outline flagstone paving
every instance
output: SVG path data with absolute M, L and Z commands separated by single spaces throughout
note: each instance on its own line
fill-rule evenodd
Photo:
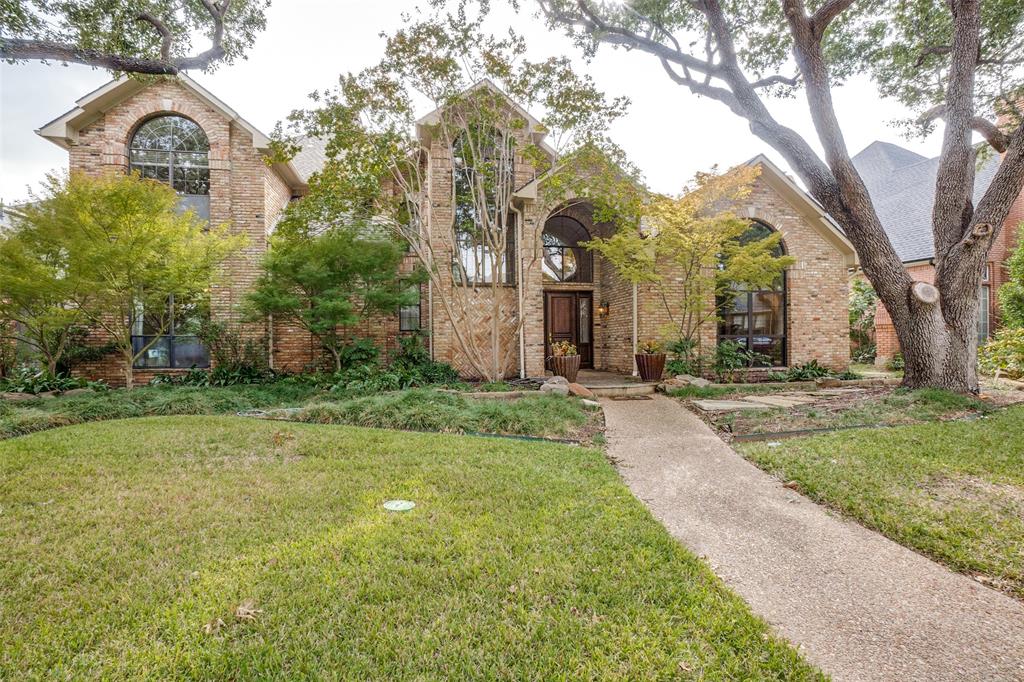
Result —
M 951 571 L 851 521 L 842 519 L 789 489 L 742 458 L 717 437 L 709 427 L 675 400 L 660 396 L 641 402 L 603 400 L 610 456 L 617 461 L 625 482 L 677 539 L 707 559 L 716 573 L 780 634 L 798 646 L 804 655 L 836 680 L 1024 680 L 1024 604 Z

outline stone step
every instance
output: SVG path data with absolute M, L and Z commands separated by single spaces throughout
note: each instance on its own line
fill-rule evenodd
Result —
M 602 382 L 600 385 L 588 385 L 584 384 L 595 396 L 600 397 L 632 396 L 637 395 L 650 395 L 655 393 L 657 384 L 655 383 L 625 382 L 619 384 Z

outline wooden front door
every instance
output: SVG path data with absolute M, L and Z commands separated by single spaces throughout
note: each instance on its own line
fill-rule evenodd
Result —
M 592 292 L 545 292 L 545 367 L 550 368 L 551 342 L 569 341 L 576 346 L 581 357 L 581 368 L 593 368 Z

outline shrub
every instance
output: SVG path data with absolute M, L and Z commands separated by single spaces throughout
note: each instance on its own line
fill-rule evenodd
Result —
M 1004 328 L 997 332 L 994 338 L 979 349 L 979 368 L 983 373 L 996 376 L 1006 376 L 1012 378 L 1019 378 L 1024 377 L 1024 328 Z
M 833 374 L 831 370 L 825 367 L 820 365 L 816 359 L 812 360 L 801 365 L 795 365 L 789 368 L 786 373 L 787 381 L 807 381 L 830 376 Z
M 770 358 L 763 354 L 747 349 L 735 341 L 725 340 L 716 345 L 714 356 L 713 367 L 718 381 L 731 383 L 735 382 L 740 371 L 756 364 L 761 364 L 769 362 Z
M 905 367 L 905 363 L 901 351 L 897 351 L 891 359 L 885 365 L 889 371 L 902 371 Z
M 0 381 L 0 389 L 7 392 L 36 394 L 44 392 L 57 391 L 63 391 L 86 386 L 87 382 L 83 379 L 71 377 L 63 374 L 53 375 L 46 370 L 27 365 L 23 365 L 14 369 L 9 375 Z
M 237 330 L 228 328 L 227 324 L 211 321 L 205 321 L 199 332 L 200 341 L 209 349 L 213 368 L 204 379 L 198 374 L 201 370 L 190 371 L 182 380 L 182 384 L 196 386 L 211 385 L 220 386 L 261 384 L 273 381 L 275 376 L 268 363 L 269 345 L 265 337 L 243 339 Z
M 679 339 L 668 344 L 667 349 L 672 356 L 666 364 L 666 370 L 670 376 L 685 374 L 699 376 L 703 370 L 703 361 L 698 352 L 698 343 L 691 339 Z

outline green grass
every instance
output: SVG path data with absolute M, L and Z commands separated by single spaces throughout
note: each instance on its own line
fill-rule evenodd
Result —
M 567 436 L 587 422 L 587 416 L 578 400 L 542 394 L 528 396 L 515 400 L 486 400 L 466 398 L 458 394 L 419 389 L 404 392 L 371 396 L 343 401 L 312 404 L 296 415 L 298 421 L 326 424 L 345 424 L 379 428 L 457 433 L 470 432 L 557 437 Z
M 793 649 L 778 640 L 697 558 L 673 540 L 628 491 L 599 451 L 556 444 L 211 417 L 164 417 L 96 423 L 55 430 L 0 442 L 0 530 L 4 557 L 0 564 L 0 679 L 545 679 L 822 679 Z M 399 514 L 384 512 L 380 504 L 391 498 L 413 499 L 415 511 Z M 243 604 L 253 619 L 236 617 Z
M 755 463 L 783 479 L 797 482 L 802 492 L 849 515 L 898 542 L 941 561 L 957 571 L 983 576 L 1018 598 L 1024 598 L 1024 406 L 1013 406 L 976 421 L 936 423 L 881 429 L 850 430 L 822 436 L 785 440 L 773 448 L 763 443 L 740 444 L 739 450 Z
M 589 421 L 578 400 L 539 395 L 528 396 L 516 401 L 470 399 L 450 393 L 419 389 L 355 398 L 341 398 L 298 383 L 279 382 L 265 386 L 207 387 L 151 387 L 18 402 L 0 402 L 0 439 L 84 422 L 148 416 L 235 414 L 242 411 L 288 407 L 309 407 L 298 417 L 305 421 L 402 429 L 459 432 L 473 431 L 558 437 L 569 436 Z

